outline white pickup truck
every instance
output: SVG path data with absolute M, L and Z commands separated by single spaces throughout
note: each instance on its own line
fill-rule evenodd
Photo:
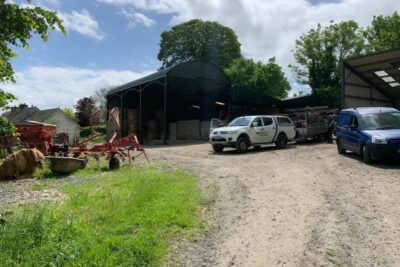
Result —
M 296 136 L 296 132 L 294 124 L 291 119 L 285 116 L 258 115 L 256 116 L 249 116 L 239 117 L 235 119 L 226 127 L 215 128 L 210 133 L 209 140 L 215 152 L 222 152 L 225 147 L 235 147 L 237 152 L 242 153 L 246 152 L 249 147 L 252 146 L 257 149 L 264 144 L 268 144 L 275 143 L 278 148 L 282 148 L 286 147 L 288 141 L 294 139 Z

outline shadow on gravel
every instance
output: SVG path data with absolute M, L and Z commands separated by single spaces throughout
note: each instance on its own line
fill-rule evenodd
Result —
M 400 159 L 389 159 L 385 160 L 375 161 L 373 162 L 365 165 L 378 168 L 385 169 L 400 169 Z M 356 160 L 364 164 L 365 164 L 362 159 L 361 156 L 355 153 L 348 152 L 343 155 L 343 156 L 351 159 Z
M 288 144 L 288 146 L 287 147 L 283 149 L 279 149 L 274 146 L 275 145 L 264 146 L 257 149 L 253 148 L 251 148 L 245 153 L 238 153 L 234 148 L 230 148 L 230 147 L 224 149 L 224 151 L 220 153 L 216 153 L 211 150 L 209 153 L 209 154 L 221 156 L 236 156 L 254 154 L 261 153 L 269 151 L 278 151 L 283 150 L 294 149 L 295 148 L 295 144 Z

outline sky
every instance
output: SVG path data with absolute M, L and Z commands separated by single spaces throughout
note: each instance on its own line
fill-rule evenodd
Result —
M 29 49 L 15 48 L 19 56 L 11 61 L 16 73 L 16 83 L 0 84 L 1 87 L 18 97 L 16 104 L 23 103 L 41 108 L 72 107 L 79 98 L 92 95 L 99 88 L 117 86 L 154 72 L 162 65 L 157 59 L 161 33 L 175 25 L 195 18 L 216 21 L 233 29 L 238 36 L 243 56 L 268 63 L 268 58 L 275 57 L 277 63 L 281 65 L 292 87 L 290 94 L 308 89 L 304 86 L 297 84 L 288 66 L 295 63 L 292 52 L 295 46 L 295 41 L 303 34 L 316 27 L 318 23 L 328 25 L 330 21 L 356 20 L 363 28 L 369 25 L 374 15 L 390 15 L 400 10 L 400 1 L 396 0 L 220 0 L 33 0 L 31 4 L 57 11 L 69 33 L 65 36 L 58 31 L 53 32 L 47 42 L 43 42 L 39 37 L 35 36 L 31 39 Z M 25 0 L 13 0 L 13 2 L 27 4 Z

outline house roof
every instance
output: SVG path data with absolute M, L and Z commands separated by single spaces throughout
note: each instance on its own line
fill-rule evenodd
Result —
M 20 123 L 26 121 L 47 122 L 48 118 L 49 119 L 55 114 L 61 110 L 58 108 L 44 110 L 40 110 L 36 107 L 31 107 L 27 108 L 18 108 L 14 110 L 8 112 L 3 115 L 6 118 L 10 121 L 14 122 L 15 123 Z
M 18 122 L 20 122 L 26 120 L 31 116 L 36 113 L 40 111 L 37 107 L 28 107 L 26 108 L 21 108 L 23 109 L 17 108 L 15 109 L 5 113 L 2 116 L 6 118 L 8 120 L 15 123 Z

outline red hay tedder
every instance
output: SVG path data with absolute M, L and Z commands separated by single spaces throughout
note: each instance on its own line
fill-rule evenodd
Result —
M 120 131 L 119 116 L 119 112 L 118 108 L 114 108 L 109 113 L 110 120 L 115 126 L 115 130 L 110 140 L 103 144 L 95 144 L 89 147 L 89 141 L 103 134 L 93 131 L 90 136 L 69 149 L 67 143 L 65 149 L 59 145 L 52 143 L 52 138 L 56 131 L 56 125 L 46 124 L 30 121 L 16 126 L 19 134 L 21 143 L 24 147 L 35 148 L 39 149 L 51 162 L 50 168 L 56 173 L 68 173 L 79 168 L 85 167 L 89 156 L 98 161 L 101 157 L 105 157 L 109 164 L 110 169 L 117 169 L 120 165 L 120 160 L 125 161 L 127 158 L 130 164 L 136 157 L 143 155 L 149 163 L 149 160 L 144 149 L 140 144 L 136 135 L 132 133 L 125 137 L 117 139 L 117 136 Z M 97 112 L 90 114 L 92 118 Z
M 116 137 L 120 131 L 119 116 L 119 108 L 114 108 L 109 112 L 109 116 L 115 126 L 115 130 L 112 136 L 109 141 L 104 144 L 97 144 L 89 147 L 88 142 L 103 134 L 101 134 L 96 132 L 92 130 L 92 134 L 87 138 L 80 142 L 75 146 L 71 148 L 73 157 L 79 157 L 83 155 L 87 157 L 92 157 L 98 161 L 101 157 L 105 156 L 109 163 L 110 169 L 115 169 L 119 168 L 120 164 L 120 159 L 124 160 L 128 159 L 129 163 L 137 157 L 143 154 L 146 159 L 149 163 L 149 160 L 146 154 L 144 148 L 140 144 L 136 135 L 132 133 L 125 137 L 118 139 Z M 92 114 L 91 113 L 91 117 L 98 113 L 96 112 Z

